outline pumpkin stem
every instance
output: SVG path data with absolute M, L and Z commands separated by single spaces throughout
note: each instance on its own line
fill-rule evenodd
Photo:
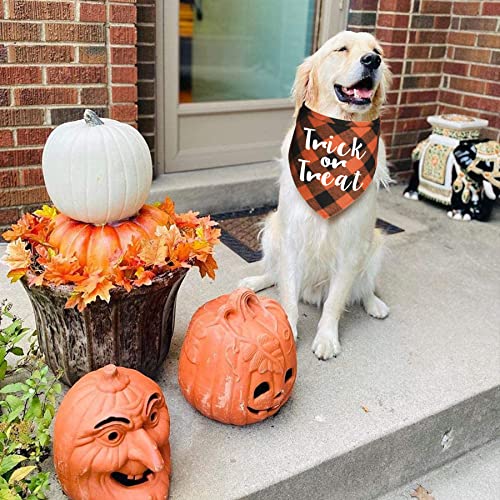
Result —
M 90 126 L 104 125 L 104 123 L 98 116 L 95 112 L 87 108 L 84 112 L 84 119 L 86 123 Z

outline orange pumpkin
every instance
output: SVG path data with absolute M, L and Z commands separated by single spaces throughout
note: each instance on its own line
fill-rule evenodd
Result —
M 250 289 L 239 289 L 230 294 L 222 296 L 207 303 L 196 311 L 190 323 L 180 355 L 178 376 L 180 387 L 187 401 L 207 417 L 225 423 L 244 425 L 260 421 L 278 412 L 289 398 L 296 378 L 297 364 L 295 341 L 285 312 L 277 301 L 267 298 L 260 298 Z
M 153 206 L 144 205 L 136 217 L 123 221 L 99 226 L 74 220 L 62 214 L 57 215 L 54 228 L 49 239 L 49 243 L 56 248 L 65 256 L 76 256 L 82 266 L 90 264 L 99 269 L 105 269 L 109 266 L 111 258 L 118 253 L 124 252 L 133 238 L 143 239 L 152 237 L 159 225 L 166 225 L 171 221 L 168 214 Z
M 95 499 L 119 500 L 167 499 L 169 489 L 170 457 L 169 435 L 170 429 L 169 413 L 161 390 L 155 382 L 135 370 L 108 365 L 83 377 L 68 391 L 56 415 L 54 431 L 54 462 L 57 474 L 65 493 L 73 500 Z

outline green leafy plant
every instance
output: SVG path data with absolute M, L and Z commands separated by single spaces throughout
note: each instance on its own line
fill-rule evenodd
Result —
M 61 392 L 61 385 L 50 372 L 37 346 L 35 332 L 23 326 L 22 320 L 11 312 L 11 305 L 4 301 L 0 305 L 0 500 L 35 499 L 45 499 L 48 487 L 49 473 L 42 471 L 41 464 L 50 454 L 51 441 L 49 428 L 55 413 L 55 405 L 56 395 Z M 20 344 L 23 339 L 30 339 L 29 347 L 25 351 Z

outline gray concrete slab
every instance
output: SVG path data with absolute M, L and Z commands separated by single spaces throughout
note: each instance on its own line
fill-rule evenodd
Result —
M 500 489 L 500 440 L 496 440 L 488 444 L 472 451 L 456 460 L 441 467 L 424 476 L 417 479 L 406 485 L 378 498 L 378 500 L 411 500 L 411 493 L 420 485 L 426 489 L 437 500 L 498 500 Z
M 394 187 L 391 193 L 381 192 L 381 216 L 409 231 L 387 237 L 388 249 L 379 285 L 381 295 L 391 307 L 391 316 L 383 322 L 369 317 L 358 307 L 352 307 L 341 320 L 342 355 L 328 362 L 317 361 L 310 349 L 320 312 L 311 306 L 301 306 L 298 349 L 299 374 L 292 398 L 277 416 L 263 423 L 241 429 L 210 421 L 193 410 L 182 397 L 175 377 L 179 350 L 191 315 L 201 303 L 234 289 L 241 277 L 258 271 L 260 263 L 248 264 L 223 245 L 216 252 L 220 267 L 216 281 L 200 280 L 197 271 L 190 272 L 179 293 L 177 321 L 171 351 L 159 380 L 168 400 L 172 421 L 173 470 L 171 499 L 194 499 L 267 498 L 361 499 L 379 495 L 489 440 L 499 433 L 500 337 L 500 281 L 500 213 L 489 224 L 449 221 L 444 210 L 425 203 L 414 203 L 401 198 L 401 187 Z M 26 300 L 16 286 L 7 285 L 2 272 L 0 296 L 12 296 L 23 315 L 30 317 Z M 263 293 L 277 298 L 275 288 Z

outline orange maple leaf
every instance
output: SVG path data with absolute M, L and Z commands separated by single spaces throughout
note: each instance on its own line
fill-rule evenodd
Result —
M 81 298 L 84 304 L 86 305 L 94 301 L 99 297 L 108 303 L 110 299 L 110 291 L 114 286 L 107 276 L 100 273 L 100 271 L 92 271 L 89 275 L 76 285 L 74 289 L 74 293 L 77 294 L 81 293 L 82 297 Z
M 143 262 L 145 266 L 161 266 L 165 265 L 168 254 L 168 248 L 165 241 L 160 238 L 160 239 L 147 240 L 142 243 L 142 247 L 138 254 L 139 259 Z
M 182 229 L 185 228 L 196 228 L 199 224 L 199 217 L 198 219 L 199 212 L 194 212 L 190 210 L 189 212 L 181 214 L 175 214 L 175 222 L 178 227 Z
M 195 265 L 199 267 L 200 274 L 203 278 L 207 274 L 211 279 L 215 279 L 215 271 L 218 267 L 213 255 L 209 254 L 211 255 L 207 255 L 205 261 L 196 260 Z
M 155 273 L 151 271 L 146 270 L 141 266 L 136 270 L 135 274 L 137 278 L 133 281 L 133 285 L 137 287 L 144 285 L 151 285 L 153 280 L 155 276 Z
M 19 238 L 14 241 L 9 243 L 6 250 L 6 253 L 1 260 L 10 268 L 10 270 L 7 276 L 11 279 L 11 282 L 15 282 L 25 275 L 31 264 L 31 252 L 26 248 L 27 244 Z
M 80 274 L 81 268 L 80 263 L 76 257 L 66 257 L 60 254 L 56 254 L 45 263 L 45 279 L 57 285 L 68 283 L 77 283 L 83 280 L 85 278 Z
M 10 230 L 5 231 L 1 236 L 7 241 L 13 241 L 19 238 L 23 238 L 26 234 L 30 233 L 37 223 L 36 218 L 30 213 L 25 213 L 18 221 L 17 223 L 12 225 Z
M 173 201 L 168 197 L 166 197 L 164 201 L 159 206 L 159 208 L 165 212 L 173 218 L 175 217 L 175 205 Z

